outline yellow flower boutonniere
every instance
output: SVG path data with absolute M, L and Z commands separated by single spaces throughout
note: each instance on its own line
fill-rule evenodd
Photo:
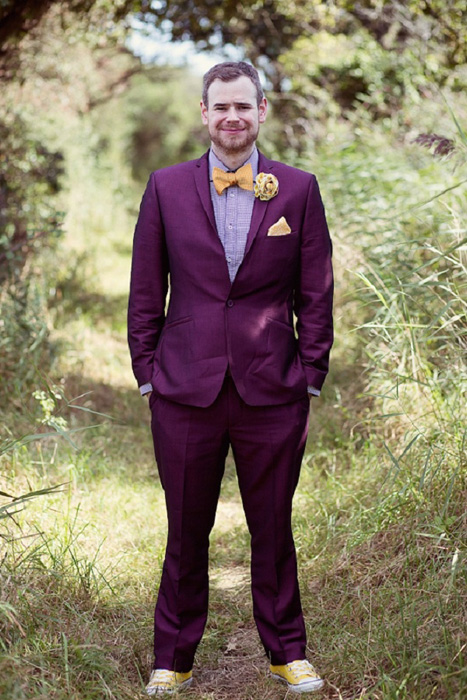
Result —
M 261 172 L 257 174 L 254 190 L 255 196 L 264 201 L 270 200 L 278 194 L 279 186 L 278 179 L 273 174 Z

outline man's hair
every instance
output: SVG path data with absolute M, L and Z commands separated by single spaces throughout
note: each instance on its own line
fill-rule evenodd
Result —
M 203 77 L 203 86 L 202 99 L 205 106 L 208 107 L 208 90 L 211 84 L 217 79 L 227 83 L 235 80 L 240 77 L 245 76 L 249 78 L 256 88 L 257 104 L 259 105 L 264 96 L 263 90 L 258 73 L 252 65 L 242 61 L 238 62 L 225 62 L 214 65 Z

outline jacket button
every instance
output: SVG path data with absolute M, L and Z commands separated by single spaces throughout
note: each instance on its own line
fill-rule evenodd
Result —
M 234 301 L 230 299 L 227 302 L 227 306 L 229 307 L 233 307 L 234 305 Z

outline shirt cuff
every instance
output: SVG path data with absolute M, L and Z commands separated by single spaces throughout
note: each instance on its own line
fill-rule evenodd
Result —
M 319 397 L 321 392 L 317 389 L 311 386 L 308 386 L 307 389 L 308 394 L 310 394 L 313 396 Z
M 146 383 L 139 387 L 139 389 L 142 396 L 143 396 L 153 390 L 152 384 L 150 383 Z

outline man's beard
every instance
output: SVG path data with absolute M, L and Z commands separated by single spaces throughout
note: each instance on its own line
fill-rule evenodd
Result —
M 230 155 L 242 152 L 246 150 L 255 143 L 257 137 L 259 132 L 259 127 L 254 131 L 250 130 L 246 130 L 234 136 L 226 136 L 220 131 L 214 131 L 210 135 L 212 143 L 225 153 Z

